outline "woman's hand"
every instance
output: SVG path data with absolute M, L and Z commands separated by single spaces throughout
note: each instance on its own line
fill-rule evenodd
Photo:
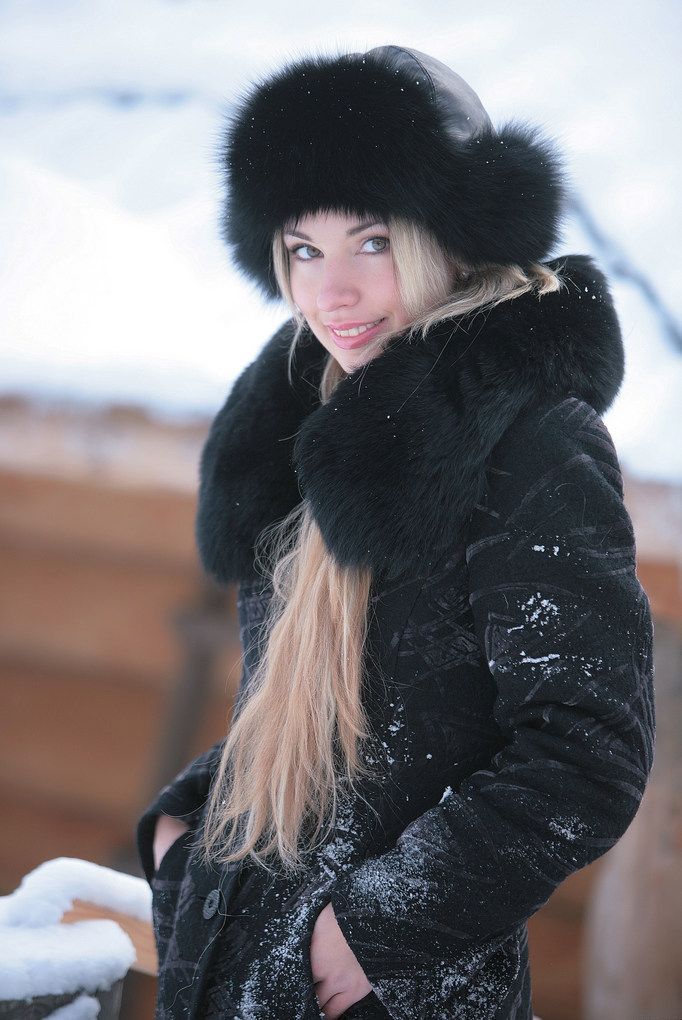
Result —
M 316 920 L 311 940 L 310 959 L 316 995 L 323 1013 L 330 1020 L 340 1017 L 350 1006 L 371 991 L 372 987 L 358 961 L 347 942 L 336 920 L 332 904 L 328 903 L 323 909 Z
M 174 841 L 185 832 L 189 830 L 189 826 L 183 820 L 164 814 L 160 814 L 157 820 L 153 845 L 153 854 L 155 871 L 157 871 L 165 854 Z

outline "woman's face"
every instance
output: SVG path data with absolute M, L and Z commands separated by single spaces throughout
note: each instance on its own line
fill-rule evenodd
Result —
M 315 336 L 347 373 L 351 373 L 381 352 L 382 344 L 369 344 L 386 332 L 408 325 L 408 319 L 398 293 L 388 229 L 381 221 L 369 222 L 339 213 L 318 213 L 303 216 L 283 234 L 289 254 L 291 289 L 295 300 Z M 347 335 L 337 335 L 340 329 Z

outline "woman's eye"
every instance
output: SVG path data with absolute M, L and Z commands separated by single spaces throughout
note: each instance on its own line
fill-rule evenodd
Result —
M 301 261 L 313 261 L 319 254 L 319 250 L 313 246 L 308 244 L 303 244 L 290 249 L 296 258 Z M 362 245 L 363 249 L 369 244 L 374 245 L 374 242 L 380 242 L 381 248 L 373 247 L 369 253 L 379 254 L 387 250 L 390 242 L 388 238 L 383 236 L 375 236 L 366 240 Z M 316 253 L 318 255 L 306 255 L 302 254 L 305 250 Z
M 363 247 L 367 244 L 377 241 L 381 242 L 383 246 L 380 248 L 374 248 L 374 253 L 380 253 L 386 250 L 389 244 L 389 238 L 382 236 L 376 236 L 366 240 L 363 245 Z
M 312 260 L 311 258 L 302 256 L 299 253 L 304 249 L 308 249 L 313 251 L 317 251 L 319 250 L 310 245 L 304 244 L 291 249 L 294 254 L 298 258 L 302 261 L 308 261 Z

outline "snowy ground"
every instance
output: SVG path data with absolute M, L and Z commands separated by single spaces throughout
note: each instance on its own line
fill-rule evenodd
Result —
M 675 0 L 643 4 L 632 0 L 527 2 L 516 5 L 483 0 L 475 7 L 454 2 L 317 4 L 192 0 L 0 0 L 0 238 L 0 393 L 23 392 L 50 399 L 137 401 L 163 415 L 213 414 L 239 370 L 250 361 L 286 313 L 281 306 L 267 306 L 231 268 L 217 231 L 220 188 L 215 152 L 228 102 L 250 80 L 307 51 L 363 50 L 385 42 L 414 46 L 449 63 L 476 89 L 496 124 L 516 115 L 544 125 L 563 147 L 581 204 L 567 220 L 563 243 L 554 253 L 591 252 L 611 277 L 627 346 L 627 381 L 607 420 L 625 467 L 643 477 L 682 481 L 682 449 L 678 425 L 682 390 L 682 296 L 676 250 L 680 227 L 678 108 L 682 6 Z

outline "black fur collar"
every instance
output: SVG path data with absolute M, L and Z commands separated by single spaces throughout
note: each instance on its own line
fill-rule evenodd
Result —
M 222 583 L 256 577 L 252 548 L 260 529 L 283 517 L 303 496 L 308 499 L 327 546 L 341 566 L 370 566 L 375 576 L 392 577 L 419 570 L 454 545 L 482 492 L 488 456 L 517 415 L 530 405 L 575 394 L 603 414 L 617 394 L 623 377 L 624 355 L 620 329 L 606 278 L 588 255 L 568 255 L 547 263 L 564 274 L 568 288 L 539 298 L 528 294 L 481 313 L 437 324 L 423 340 L 406 344 L 399 336 L 377 358 L 342 380 L 328 404 L 320 404 L 316 392 L 326 352 L 309 330 L 299 340 L 291 387 L 286 375 L 286 358 L 294 322 L 287 321 L 240 376 L 213 423 L 202 455 L 197 526 L 198 546 L 205 569 Z

